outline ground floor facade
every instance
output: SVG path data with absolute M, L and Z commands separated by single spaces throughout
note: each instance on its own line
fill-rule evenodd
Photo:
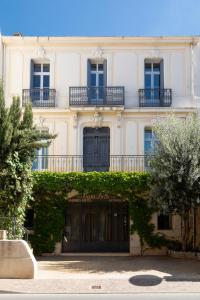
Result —
M 105 196 L 100 198 L 95 196 L 82 199 L 70 199 L 67 205 L 65 219 L 65 226 L 63 230 L 63 236 L 62 240 L 56 244 L 55 250 L 55 254 L 84 253 L 122 253 L 130 255 L 141 255 L 141 249 L 139 235 L 130 233 L 130 226 L 131 222 L 129 214 L 128 203 L 122 199 L 110 198 Z M 176 240 L 181 240 L 181 218 L 177 215 L 154 214 L 152 217 L 152 222 L 155 226 L 155 232 L 159 232 L 167 237 Z M 146 245 L 144 253 L 146 255 L 167 255 L 167 248 L 157 249 L 152 249 Z

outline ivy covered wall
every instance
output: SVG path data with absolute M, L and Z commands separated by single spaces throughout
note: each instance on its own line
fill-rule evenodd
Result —
M 125 201 L 129 201 L 129 211 L 132 225 L 130 229 L 132 233 L 136 232 L 139 234 L 141 245 L 145 242 L 154 247 L 158 247 L 162 246 L 164 242 L 164 238 L 154 233 L 154 225 L 150 223 L 151 215 L 154 210 L 149 204 L 148 200 L 149 194 L 149 184 L 150 174 L 138 172 L 130 173 L 122 172 L 107 172 L 71 173 L 33 172 L 33 199 L 31 205 L 34 210 L 34 233 L 31 237 L 31 243 L 35 253 L 40 254 L 46 252 L 53 252 L 55 247 L 56 242 L 61 242 L 64 226 L 67 200 L 71 197 L 72 193 L 76 193 L 79 198 L 88 195 L 107 195 L 113 197 L 120 197 Z

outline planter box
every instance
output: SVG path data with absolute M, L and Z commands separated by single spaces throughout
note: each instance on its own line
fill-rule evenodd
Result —
M 194 252 L 190 252 L 178 251 L 168 250 L 168 255 L 171 257 L 178 258 L 193 259 L 199 259 L 200 261 L 200 253 Z

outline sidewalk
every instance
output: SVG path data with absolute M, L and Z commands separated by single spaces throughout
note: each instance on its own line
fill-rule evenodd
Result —
M 191 260 L 184 260 L 165 257 L 75 257 L 49 257 L 38 260 L 39 271 L 37 280 L 10 280 L 4 279 L 0 280 L 0 293 L 144 293 L 149 292 L 153 293 L 166 292 L 200 292 L 200 262 Z

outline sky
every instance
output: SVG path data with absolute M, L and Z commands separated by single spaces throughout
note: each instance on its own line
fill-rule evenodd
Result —
M 200 0 L 0 0 L 0 29 L 3 35 L 11 35 L 16 32 L 20 32 L 24 35 L 49 36 L 150 36 L 173 35 L 200 35 Z

